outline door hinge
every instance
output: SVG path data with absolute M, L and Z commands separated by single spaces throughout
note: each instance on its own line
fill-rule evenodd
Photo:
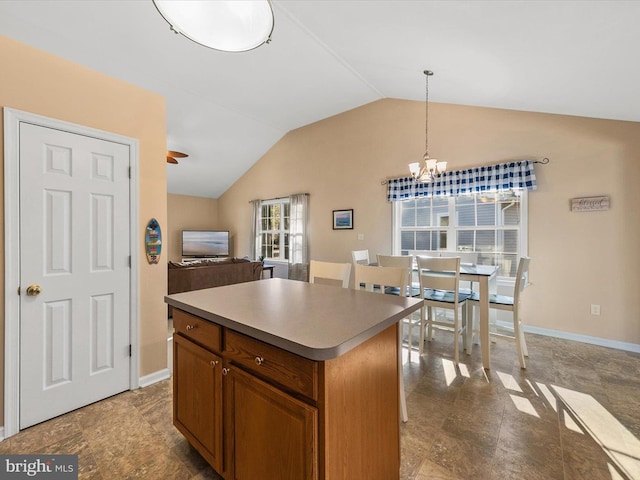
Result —
M 130 269 L 132 263 L 132 259 L 131 256 L 128 256 L 128 265 Z
M 20 297 L 21 295 L 21 286 L 19 286 L 17 290 L 17 293 Z
M 130 343 L 129 348 L 129 357 L 133 356 L 132 355 L 132 346 Z
M 132 167 L 129 167 L 128 170 L 129 179 L 133 178 L 132 177 Z

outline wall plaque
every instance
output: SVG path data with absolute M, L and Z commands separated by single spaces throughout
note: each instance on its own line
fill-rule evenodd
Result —
M 145 247 L 148 264 L 157 264 L 161 255 L 162 243 L 162 238 L 161 229 L 158 221 L 153 217 L 148 223 L 145 230 Z
M 610 196 L 595 196 L 593 197 L 583 197 L 575 198 L 571 199 L 571 211 L 576 212 L 599 211 L 608 210 L 610 205 Z

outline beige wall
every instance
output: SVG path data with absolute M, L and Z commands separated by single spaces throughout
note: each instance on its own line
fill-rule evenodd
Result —
M 550 165 L 535 165 L 539 189 L 529 195 L 529 254 L 532 258 L 529 287 L 524 300 L 524 318 L 528 325 L 640 345 L 640 304 L 637 300 L 639 290 L 640 251 L 637 247 L 640 227 L 637 217 L 640 205 L 640 123 L 613 121 L 433 103 L 430 107 L 430 152 L 433 157 L 448 161 L 451 169 L 522 159 L 551 158 Z M 312 259 L 331 261 L 349 261 L 352 249 L 368 249 L 372 255 L 391 252 L 391 206 L 386 200 L 382 179 L 407 174 L 407 163 L 421 159 L 424 147 L 424 103 L 388 99 L 378 101 L 290 132 L 268 151 L 260 161 L 219 199 L 219 220 L 236 233 L 236 255 L 248 254 L 250 217 L 249 199 L 272 198 L 298 192 L 310 192 L 310 238 Z M 604 212 L 570 213 L 569 200 L 576 196 L 611 195 L 611 209 Z M 354 208 L 354 231 L 333 231 L 331 227 L 332 209 Z M 591 303 L 601 305 L 601 316 L 590 316 Z M 364 235 L 364 241 L 356 240 L 359 233 Z
M 182 257 L 181 254 L 181 231 L 184 229 L 218 229 L 218 203 L 217 199 L 190 196 L 173 194 L 167 194 L 167 237 L 170 243 L 170 247 L 168 251 L 168 260 L 173 261 L 180 261 Z
M 0 106 L 21 110 L 139 139 L 139 190 L 140 272 L 139 304 L 140 318 L 139 339 L 141 376 L 159 371 L 167 367 L 166 344 L 166 306 L 163 301 L 167 285 L 166 264 L 148 265 L 144 251 L 144 227 L 150 218 L 156 217 L 164 228 L 167 219 L 165 158 L 166 148 L 165 100 L 160 96 L 4 37 L 0 36 L 0 64 L 2 68 L 0 79 Z M 0 301 L 0 336 L 4 331 L 4 296 Z M 4 339 L 0 339 L 0 363 L 4 363 Z M 16 291 L 17 285 L 5 286 L 3 274 L 0 283 L 9 292 Z M 0 267 L 4 272 L 4 258 L 0 255 Z M 4 131 L 0 128 L 0 145 Z M 0 392 L 0 405 L 5 395 Z

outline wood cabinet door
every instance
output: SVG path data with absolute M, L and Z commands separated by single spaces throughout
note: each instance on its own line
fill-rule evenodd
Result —
M 296 399 L 265 382 L 232 365 L 225 377 L 226 406 L 225 415 L 229 423 L 230 455 L 230 475 L 233 480 L 275 479 L 280 480 L 318 480 L 318 416 L 317 409 Z
M 223 446 L 222 439 L 223 428 L 222 421 L 222 363 L 221 358 L 180 335 L 176 334 L 173 338 L 174 350 L 174 424 L 180 431 L 211 465 L 217 472 L 222 472 L 222 450 Z

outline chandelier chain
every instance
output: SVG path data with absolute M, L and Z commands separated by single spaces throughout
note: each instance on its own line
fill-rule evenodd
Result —
M 429 160 L 428 137 L 428 121 L 429 117 L 428 113 L 429 107 L 428 109 L 429 101 L 429 76 L 433 75 L 433 71 L 425 70 L 424 73 L 426 77 L 425 98 L 426 96 L 425 111 L 425 149 L 424 160 Z
M 431 159 L 429 153 L 428 137 L 429 115 L 429 76 L 433 76 L 433 71 L 427 70 L 423 70 L 426 78 L 425 85 L 425 152 L 423 158 L 423 165 L 420 165 L 420 162 L 413 162 L 409 164 L 410 173 L 415 180 L 422 182 L 427 182 L 431 180 L 436 176 L 446 171 L 447 161 L 439 161 L 435 159 Z

